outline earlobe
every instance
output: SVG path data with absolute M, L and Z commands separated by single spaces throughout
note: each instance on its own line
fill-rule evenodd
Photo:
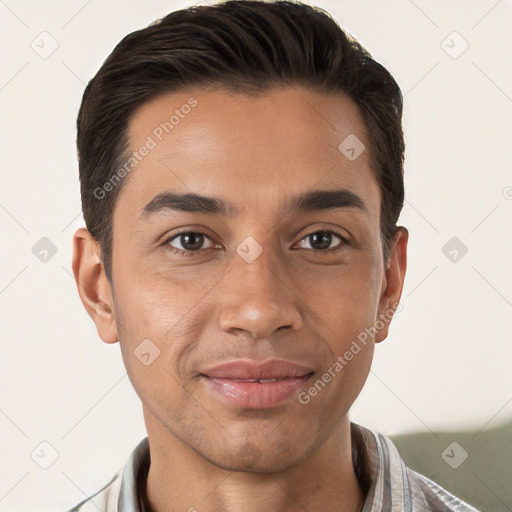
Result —
M 100 245 L 86 228 L 80 228 L 73 235 L 73 271 L 80 298 L 86 310 L 95 323 L 100 338 L 107 343 L 115 343 L 118 339 L 117 327 L 115 319 L 112 291 L 100 259 L 101 251 Z
M 376 333 L 375 340 L 376 343 L 383 341 L 387 337 L 391 320 L 400 300 L 404 283 L 407 265 L 407 246 L 409 234 L 407 229 L 399 225 L 391 243 L 388 264 L 383 281 L 383 287 L 380 299 L 378 311 L 379 315 L 377 321 L 379 326 L 383 324 L 382 328 Z

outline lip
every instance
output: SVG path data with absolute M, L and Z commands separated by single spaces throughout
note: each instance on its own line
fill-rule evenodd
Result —
M 227 362 L 205 370 L 201 373 L 201 377 L 211 391 L 225 401 L 238 407 L 258 409 L 277 407 L 296 395 L 309 379 L 313 376 L 314 372 L 310 367 L 289 362 L 284 360 L 274 359 L 259 363 L 251 360 L 239 360 Z

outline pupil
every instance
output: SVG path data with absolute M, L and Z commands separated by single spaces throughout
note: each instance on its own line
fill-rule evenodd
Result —
M 192 233 L 181 235 L 181 241 L 182 245 L 185 249 L 190 250 L 199 249 L 202 245 L 202 234 L 192 232 Z M 196 243 L 190 241 L 190 239 L 194 239 Z
M 313 248 L 321 250 L 322 249 L 326 249 L 330 246 L 331 240 L 331 234 L 329 233 L 323 232 L 320 232 L 310 235 L 310 241 Z M 317 245 L 317 243 L 320 239 L 320 246 Z

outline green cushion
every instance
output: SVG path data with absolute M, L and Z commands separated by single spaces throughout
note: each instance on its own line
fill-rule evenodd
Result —
M 499 427 L 483 429 L 479 431 L 421 433 L 390 436 L 405 462 L 413 469 L 434 481 L 458 497 L 484 512 L 512 512 L 512 421 Z

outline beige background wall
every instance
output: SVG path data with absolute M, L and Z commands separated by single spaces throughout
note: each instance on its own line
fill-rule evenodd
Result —
M 394 74 L 405 95 L 406 165 L 406 205 L 400 222 L 410 229 L 409 267 L 402 301 L 403 309 L 393 321 L 390 337 L 378 347 L 367 386 L 353 409 L 352 419 L 384 433 L 493 427 L 512 417 L 512 328 L 510 320 L 512 309 L 512 173 L 510 169 L 512 137 L 511 1 L 325 0 L 316 4 L 326 8 Z M 122 36 L 187 3 L 168 1 L 4 1 L 0 2 L 1 56 L 0 100 L 1 146 L 0 224 L 2 231 L 2 264 L 0 270 L 0 294 L 2 343 L 0 357 L 0 511 L 64 510 L 107 482 L 145 433 L 140 404 L 126 376 L 118 347 L 102 343 L 80 302 L 71 270 L 71 237 L 82 224 L 75 146 L 75 120 L 84 85 Z M 58 251 L 44 263 L 33 254 L 33 247 L 46 236 Z M 442 248 L 455 236 L 457 246 Z M 469 250 L 462 258 L 461 243 Z M 52 463 L 53 449 L 59 457 Z

